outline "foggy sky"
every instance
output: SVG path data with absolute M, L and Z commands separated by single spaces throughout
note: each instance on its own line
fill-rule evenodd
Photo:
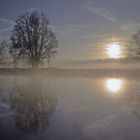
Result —
M 52 28 L 56 35 L 59 45 L 57 60 L 83 60 L 94 59 L 107 58 L 105 50 L 105 44 L 113 40 L 121 41 L 123 45 L 122 46 L 125 51 L 125 44 L 131 35 L 137 31 L 140 27 L 140 14 L 139 16 L 140 10 L 139 6 L 140 4 L 140 0 L 0 0 L 0 39 L 6 39 L 10 36 L 11 30 L 14 25 L 14 21 L 18 15 L 20 15 L 27 11 L 37 10 L 45 12 L 50 19 L 51 24 Z

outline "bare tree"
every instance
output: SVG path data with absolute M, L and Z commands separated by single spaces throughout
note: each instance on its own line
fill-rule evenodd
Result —
M 8 49 L 9 45 L 6 41 L 2 41 L 0 44 L 0 64 L 3 65 L 7 65 L 8 63 Z
M 11 63 L 14 67 L 15 69 L 17 67 L 18 63 L 19 61 L 20 63 L 20 56 L 19 49 L 18 48 L 10 47 L 9 49 L 9 53 L 11 57 Z
M 140 30 L 132 36 L 130 43 L 128 47 L 128 52 L 129 54 L 128 55 L 132 57 L 140 57 Z
M 15 61 L 20 59 L 21 60 L 27 63 L 33 67 L 33 68 L 37 68 L 44 60 L 47 60 L 49 62 L 53 55 L 54 56 L 56 54 L 57 42 L 55 35 L 51 30 L 51 29 L 49 26 L 49 21 L 43 12 L 40 13 L 36 11 L 32 11 L 34 12 L 27 12 L 21 16 L 18 17 L 16 21 L 12 35 L 10 39 L 11 41 L 10 54 L 12 54 L 15 59 L 14 58 Z

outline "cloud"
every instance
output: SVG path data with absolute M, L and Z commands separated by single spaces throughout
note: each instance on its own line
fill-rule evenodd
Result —
M 12 30 L 13 26 L 14 28 L 15 22 L 13 21 L 8 19 L 2 18 L 0 18 L 0 25 L 5 27 L 0 28 L 0 34 L 1 34 L 8 31 Z
M 140 23 L 133 21 L 129 20 L 131 21 L 124 22 L 121 26 L 120 29 L 123 30 L 129 30 L 135 32 L 139 29 L 140 29 Z
M 30 8 L 25 11 L 29 12 L 38 11 L 43 11 L 39 8 Z
M 82 5 L 82 9 L 83 8 L 89 12 L 94 14 L 104 19 L 114 23 L 118 24 L 118 25 L 120 29 L 120 30 L 132 32 L 136 32 L 139 28 L 140 30 L 140 23 L 139 23 L 135 21 L 129 20 L 130 19 L 126 20 L 128 19 L 121 20 L 118 18 L 117 18 L 115 14 L 110 11 L 109 9 L 100 7 L 96 7 L 94 6 L 92 1 L 88 1 Z
M 62 40 L 71 39 L 77 37 L 80 35 L 81 37 L 81 32 L 82 32 L 88 29 L 89 27 L 90 29 L 90 26 L 85 24 L 83 25 L 69 24 L 66 24 L 62 25 L 51 25 L 52 30 L 56 33 L 57 36 L 58 34 L 59 39 L 64 39 Z M 86 35 L 86 32 L 85 33 Z
M 13 28 L 15 24 L 16 23 L 12 20 L 11 20 L 4 18 L 0 18 L 0 42 L 1 40 L 5 40 L 9 39 L 10 33 Z
M 56 33 L 56 37 L 57 35 L 61 41 L 61 39 L 64 40 L 69 40 L 73 39 L 75 40 L 80 39 L 81 42 L 83 40 L 84 41 L 89 39 L 90 40 L 94 39 L 105 38 L 109 36 L 112 36 L 112 34 L 105 34 L 104 32 L 104 34 L 96 32 L 96 29 L 98 29 L 91 24 L 80 24 L 82 25 L 74 24 L 65 24 L 63 25 L 51 25 L 52 30 Z
M 109 21 L 117 23 L 119 22 L 117 18 L 116 18 L 114 14 L 112 14 L 112 12 L 107 9 L 98 7 L 94 7 L 94 6 L 88 3 L 85 3 L 82 7 L 86 10 L 97 15 L 98 16 L 99 16 Z

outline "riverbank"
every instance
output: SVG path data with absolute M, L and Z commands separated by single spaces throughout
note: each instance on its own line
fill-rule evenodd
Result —
M 0 75 L 20 76 L 35 76 L 33 75 L 39 76 L 56 77 L 73 77 L 77 78 L 79 77 L 92 78 L 109 77 L 115 77 L 138 78 L 140 79 L 140 69 L 107 69 L 69 69 L 51 68 L 42 68 L 34 70 L 32 69 L 16 68 L 17 69 L 11 68 L 0 68 Z

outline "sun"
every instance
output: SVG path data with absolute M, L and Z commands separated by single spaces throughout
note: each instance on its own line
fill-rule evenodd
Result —
M 114 79 L 116 78 L 112 79 L 108 79 L 106 82 L 106 86 L 109 91 L 113 92 L 117 93 L 116 92 L 120 91 L 122 87 L 122 82 L 123 84 L 122 80 L 118 79 Z
M 111 58 L 113 58 L 117 59 L 121 57 L 121 47 L 119 43 L 117 42 L 113 42 L 106 45 L 107 48 L 106 48 L 108 56 Z

